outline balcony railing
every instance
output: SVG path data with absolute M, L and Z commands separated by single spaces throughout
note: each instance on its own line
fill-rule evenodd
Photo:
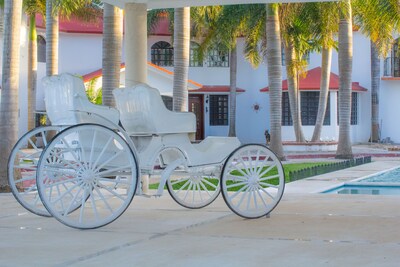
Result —
M 391 77 L 400 77 L 400 57 L 389 57 L 385 59 L 384 64 L 384 76 Z

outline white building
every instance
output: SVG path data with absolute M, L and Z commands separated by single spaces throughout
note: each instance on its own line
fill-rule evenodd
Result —
M 189 72 L 190 110 L 198 109 L 198 139 L 211 135 L 227 136 L 228 126 L 229 58 L 227 52 L 214 50 L 202 63 L 192 60 Z M 269 128 L 269 106 L 268 93 L 260 90 L 268 87 L 267 68 L 263 62 L 258 69 L 253 69 L 243 56 L 243 40 L 239 40 L 238 49 L 238 72 L 237 85 L 240 89 L 237 99 L 237 135 L 243 143 L 265 143 L 264 131 Z M 62 21 L 60 25 L 59 72 L 68 72 L 83 76 L 86 80 L 101 76 L 102 52 L 102 22 L 86 24 L 73 20 L 68 22 Z M 354 32 L 353 82 L 355 87 L 353 91 L 352 142 L 367 142 L 370 136 L 371 122 L 370 41 L 359 32 Z M 393 52 L 399 47 L 395 46 L 390 58 L 382 62 L 382 75 L 380 97 L 381 138 L 389 137 L 395 142 L 400 142 L 400 127 L 393 115 L 400 112 L 400 107 L 397 103 L 400 99 L 400 75 L 398 54 Z M 159 29 L 148 38 L 148 84 L 157 88 L 166 96 L 171 96 L 173 63 L 172 58 L 173 49 L 170 44 L 172 39 L 165 25 L 160 25 Z M 301 87 L 303 98 L 303 108 L 309 110 L 303 110 L 303 127 L 306 139 L 310 140 L 313 131 L 312 120 L 316 115 L 313 110 L 315 106 L 315 96 L 319 93 L 317 88 L 307 88 L 307 83 Z M 23 42 L 21 60 L 20 107 L 20 136 L 26 131 L 27 96 L 26 73 L 26 46 Z M 337 88 L 331 88 L 329 106 L 330 122 L 323 127 L 322 140 L 338 140 L 337 112 Z M 38 82 L 45 74 L 44 52 L 45 44 L 44 22 L 38 19 L 39 61 Z M 309 60 L 309 72 L 308 80 L 318 83 L 318 75 L 314 74 L 316 68 L 320 67 L 321 58 L 320 54 L 311 54 Z M 283 141 L 294 141 L 294 128 L 290 126 L 290 120 L 283 121 L 282 135 Z M 37 110 L 44 110 L 43 96 L 39 82 L 37 100 Z M 338 73 L 337 53 L 333 52 L 332 71 L 332 78 Z M 124 71 L 122 67 L 121 82 L 124 81 Z M 192 53 L 195 53 L 195 43 L 192 43 Z M 282 79 L 287 79 L 284 71 Z

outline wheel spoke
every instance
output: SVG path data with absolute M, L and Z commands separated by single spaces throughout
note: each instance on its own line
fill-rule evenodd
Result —
M 247 172 L 248 168 L 248 167 L 243 160 L 243 158 L 241 157 L 239 157 L 239 160 L 241 164 L 242 164 L 244 169 L 241 170 L 245 173 L 245 176 L 251 175 L 252 174 Z
M 275 199 L 273 196 L 262 187 L 259 186 L 258 188 L 272 199 Z
M 212 197 L 211 193 L 209 191 L 205 185 L 204 185 L 202 181 L 199 182 L 199 183 L 203 190 L 206 191 L 210 198 L 211 197 Z
M 127 166 L 122 166 L 111 169 L 108 169 L 104 171 L 100 171 L 96 170 L 97 174 L 95 175 L 102 176 L 103 176 L 107 174 L 111 174 L 116 172 L 119 173 L 119 171 L 123 172 L 124 170 L 126 175 L 126 170 L 128 170 L 132 167 L 129 165 L 125 165 Z
M 95 191 L 96 191 L 100 198 L 106 206 L 107 208 L 111 213 L 111 215 L 114 211 L 113 210 L 104 196 L 101 192 L 98 187 L 94 187 Z M 122 200 L 123 201 L 125 200 L 114 192 L 112 192 L 106 188 L 103 189 L 105 189 Z
M 248 181 L 243 181 L 245 182 L 236 183 L 228 185 L 225 187 L 228 189 L 239 186 L 246 185 L 248 184 Z
M 97 186 L 103 189 L 104 189 L 116 197 L 123 201 L 127 200 L 120 195 L 116 193 L 113 189 L 114 188 L 111 188 L 107 186 L 103 185 L 105 184 L 98 183 Z M 96 187 L 95 187 L 96 189 L 98 188 Z
M 245 197 L 249 192 L 250 191 L 250 187 L 248 186 L 247 185 L 247 189 L 243 192 L 239 202 L 236 206 L 237 208 L 241 208 L 240 207 Z
M 261 182 L 259 182 L 259 184 L 266 187 L 270 187 L 278 189 L 279 187 L 275 185 L 267 183 Z
M 250 186 L 248 185 L 246 185 L 244 186 L 234 193 L 233 195 L 229 196 L 229 197 L 231 200 L 235 198 L 237 195 L 245 190 Z
M 217 190 L 218 189 L 218 185 L 216 185 L 205 179 L 202 179 L 202 183 L 203 182 L 208 185 Z
M 281 177 L 280 176 L 280 174 L 276 174 L 276 175 L 269 176 L 260 178 L 259 181 L 264 181 L 273 179 Z
M 96 140 L 97 136 L 97 130 L 95 130 L 93 136 L 91 148 L 89 159 L 89 168 L 91 169 L 93 168 L 92 164 L 93 160 L 93 153 L 95 149 Z
M 63 137 L 61 140 L 67 148 L 67 150 L 66 151 L 70 153 L 68 154 L 71 154 L 75 160 L 76 163 L 82 168 L 84 168 L 75 152 L 74 152 L 76 149 L 71 148 L 68 143 Z
M 275 164 L 268 167 L 268 168 L 261 172 L 261 173 L 257 176 L 262 177 L 274 168 L 276 165 Z
M 39 150 L 32 140 L 31 139 L 30 137 L 28 140 L 28 141 L 31 146 L 37 151 Z
M 23 182 L 35 180 L 36 175 L 31 175 L 29 176 L 25 176 L 25 177 L 21 179 L 15 180 L 15 184 Z
M 47 142 L 46 135 L 44 131 L 41 131 L 41 135 L 44 146 L 44 147 L 47 146 Z
M 73 196 L 73 197 L 70 203 L 69 204 L 68 208 L 64 211 L 63 216 L 67 216 L 73 209 L 73 204 L 76 203 L 76 200 L 78 196 L 82 190 L 82 187 L 79 187 L 78 192 L 74 195 Z M 81 207 L 82 209 L 82 206 Z
M 266 203 L 259 190 L 257 190 L 257 193 L 260 198 L 261 199 L 263 203 L 265 208 L 268 208 L 268 205 Z
M 187 186 L 189 185 L 190 187 L 191 183 L 191 181 L 188 177 L 187 182 L 185 182 L 185 184 L 181 187 L 179 189 L 176 193 L 178 195 L 181 191 L 183 189 Z
M 100 177 L 95 179 L 99 180 L 97 181 L 102 181 L 116 184 L 127 185 L 132 185 L 132 181 L 128 181 L 128 179 L 126 180 L 111 179 L 109 178 Z
M 63 192 L 60 196 L 60 193 L 57 198 L 55 200 L 51 200 L 49 196 L 49 200 L 51 203 L 55 203 L 61 201 L 66 195 L 71 193 L 76 187 L 80 186 L 80 184 L 74 184 L 74 186 L 70 187 L 67 191 Z M 50 193 L 53 188 L 53 186 L 50 187 Z M 58 187 L 58 185 L 55 186 Z
M 248 179 L 248 178 L 241 176 L 234 175 L 230 173 L 226 175 L 229 177 L 233 177 L 234 182 L 236 180 L 243 181 L 247 181 Z
M 123 153 L 125 151 L 120 150 L 122 151 L 119 151 L 110 158 L 108 159 L 100 165 L 96 167 L 97 168 L 93 171 L 97 172 L 107 164 L 111 162 Z M 128 165 L 129 166 L 125 168 L 127 168 L 131 167 Z M 119 169 L 118 167 L 117 169 Z
M 108 140 L 104 146 L 102 150 L 98 156 L 94 164 L 93 165 L 93 166 L 97 166 L 98 163 L 100 159 L 103 155 L 107 149 L 113 139 L 112 135 Z

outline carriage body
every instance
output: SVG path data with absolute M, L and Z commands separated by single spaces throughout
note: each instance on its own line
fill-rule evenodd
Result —
M 44 79 L 46 109 L 54 134 L 48 134 L 46 128 L 39 131 L 41 138 L 36 138 L 38 131 L 28 134 L 20 140 L 10 158 L 9 171 L 10 182 L 14 182 L 14 195 L 18 198 L 27 195 L 25 191 L 38 192 L 34 204 L 19 200 L 28 209 L 40 215 L 51 215 L 68 226 L 85 229 L 103 226 L 115 220 L 127 209 L 135 194 L 148 194 L 148 179 L 154 179 L 159 183 L 157 191 L 153 195 L 162 195 L 165 185 L 174 200 L 182 206 L 195 209 L 207 206 L 217 198 L 222 187 L 224 200 L 235 213 L 245 218 L 256 218 L 268 214 L 280 201 L 284 188 L 284 177 L 282 165 L 273 153 L 266 147 L 259 145 L 241 145 L 237 137 L 208 137 L 199 143 L 193 142 L 196 130 L 195 117 L 193 113 L 183 112 L 172 112 L 165 107 L 158 90 L 145 84 L 139 84 L 131 88 L 115 89 L 113 92 L 117 108 L 94 105 L 87 100 L 82 79 L 69 74 L 62 74 Z M 20 183 L 28 180 L 14 170 L 24 170 L 18 151 L 33 158 L 29 177 L 37 182 L 27 190 Z M 34 147 L 34 153 L 27 153 L 24 143 Z M 42 140 L 43 145 L 40 149 L 35 143 L 38 139 Z M 41 202 L 45 207 L 37 207 Z

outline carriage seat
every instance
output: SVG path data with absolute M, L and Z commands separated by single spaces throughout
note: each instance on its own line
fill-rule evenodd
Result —
M 81 78 L 67 73 L 43 78 L 42 83 L 44 87 L 45 97 L 45 104 L 48 117 L 53 125 L 72 125 L 80 123 L 98 123 L 109 127 L 113 126 L 111 124 L 97 116 L 91 116 L 85 112 L 96 114 L 110 121 L 115 124 L 118 124 L 119 120 L 119 111 L 113 108 L 94 104 L 89 101 L 86 94 L 84 84 Z M 85 111 L 83 112 L 75 112 L 77 111 Z
M 194 113 L 184 112 L 172 112 L 166 108 L 158 90 L 145 84 L 138 84 L 137 86 L 121 89 L 115 89 L 113 92 L 116 102 L 117 107 L 120 112 L 120 119 L 123 126 L 129 135 L 148 135 L 159 134 L 182 133 L 187 133 L 193 135 L 196 131 L 196 119 Z

